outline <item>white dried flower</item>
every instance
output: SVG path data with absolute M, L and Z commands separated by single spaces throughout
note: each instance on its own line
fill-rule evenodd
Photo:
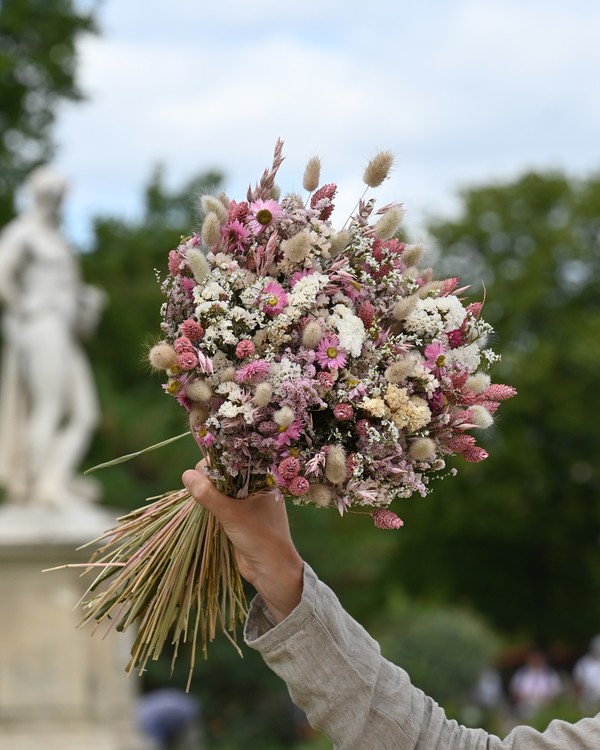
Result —
M 487 429 L 494 423 L 494 419 L 491 413 L 482 405 L 474 405 L 469 407 L 469 411 L 471 415 L 471 421 L 474 426 L 481 429 Z
M 408 266 L 419 266 L 425 251 L 424 245 L 418 244 L 413 244 L 405 247 L 405 248 L 402 254 L 402 261 Z
M 312 349 L 316 349 L 320 342 L 323 336 L 322 327 L 318 321 L 310 321 L 304 329 L 302 337 L 302 343 L 305 348 Z
M 218 244 L 221 238 L 221 225 L 217 215 L 213 210 L 206 215 L 203 223 L 201 233 L 203 244 L 208 247 L 212 247 Z
M 320 178 L 321 162 L 318 156 L 314 156 L 308 161 L 303 178 L 303 188 L 309 192 L 312 192 L 318 188 Z
M 220 224 L 224 224 L 228 219 L 229 214 L 227 208 L 220 199 L 212 195 L 203 195 L 200 200 L 201 208 L 205 214 L 215 213 L 219 220 Z
M 176 365 L 177 359 L 177 355 L 173 347 L 168 343 L 163 341 L 153 346 L 150 350 L 148 356 L 149 361 L 152 367 L 158 370 L 167 370 Z
M 310 253 L 312 246 L 310 232 L 304 229 L 286 240 L 282 241 L 281 246 L 284 258 L 291 263 L 302 263 Z
M 476 393 L 483 393 L 491 385 L 491 378 L 487 373 L 479 372 L 469 376 L 466 382 L 466 387 Z
M 288 406 L 284 406 L 275 412 L 273 416 L 273 420 L 277 425 L 281 427 L 286 428 L 292 424 L 294 420 L 295 415 L 293 410 Z
M 315 483 L 316 484 L 311 484 L 307 495 L 310 502 L 320 507 L 326 507 L 330 505 L 332 497 L 332 490 L 326 485 Z
M 267 406 L 271 399 L 273 389 L 270 383 L 266 382 L 261 383 L 257 384 L 254 395 L 254 401 L 257 406 L 262 407 Z
M 330 253 L 332 258 L 346 249 L 351 239 L 351 235 L 349 231 L 342 230 L 332 235 L 329 239 L 330 243 Z
M 187 251 L 187 260 L 195 280 L 201 285 L 210 275 L 210 267 L 206 258 L 203 252 L 196 248 L 189 248 Z
M 434 441 L 430 438 L 422 437 L 424 438 L 418 438 L 412 441 L 410 445 L 409 452 L 410 456 L 418 461 L 430 461 L 436 456 L 436 446 Z
M 399 228 L 406 211 L 402 206 L 397 205 L 391 207 L 377 222 L 374 228 L 375 237 L 383 241 L 390 240 Z
M 378 187 L 388 176 L 394 161 L 394 157 L 391 151 L 382 151 L 370 160 L 363 174 L 363 180 L 370 188 Z
M 333 484 L 340 484 L 344 482 L 347 477 L 346 455 L 342 445 L 331 445 L 328 450 L 325 467 L 325 477 Z

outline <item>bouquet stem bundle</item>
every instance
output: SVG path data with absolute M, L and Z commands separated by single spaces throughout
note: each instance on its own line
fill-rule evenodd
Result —
M 102 569 L 84 597 L 97 590 L 106 579 L 111 579 L 109 586 L 84 602 L 84 615 L 81 623 L 110 621 L 110 626 L 122 632 L 136 621 L 138 629 L 127 671 L 138 669 L 143 672 L 149 659 L 157 660 L 169 637 L 174 647 L 172 667 L 182 643 L 191 642 L 188 690 L 195 665 L 198 638 L 205 658 L 208 641 L 213 641 L 218 626 L 235 645 L 237 623 L 243 620 L 247 607 L 241 579 L 230 541 L 214 516 L 193 500 L 185 489 L 164 494 L 145 507 L 133 511 L 119 519 L 118 525 L 101 536 L 96 542 L 106 541 L 94 554 L 86 568 Z

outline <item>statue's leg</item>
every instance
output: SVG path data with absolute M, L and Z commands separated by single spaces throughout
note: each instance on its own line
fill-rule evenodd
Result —
M 65 414 L 66 396 L 70 388 L 70 359 L 68 335 L 64 328 L 64 323 L 49 313 L 43 318 L 30 322 L 21 335 L 24 355 L 24 377 L 28 387 L 30 408 L 26 425 L 28 456 L 32 479 L 30 502 L 60 503 L 60 498 L 56 496 L 61 490 L 56 486 L 53 465 L 56 456 L 55 445 Z

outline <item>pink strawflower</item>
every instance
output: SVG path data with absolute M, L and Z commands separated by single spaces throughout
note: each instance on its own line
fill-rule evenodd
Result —
M 192 342 L 198 342 L 204 337 L 204 329 L 198 322 L 190 318 L 183 321 L 180 326 L 180 330 L 183 336 L 190 340 Z
M 221 231 L 222 235 L 227 242 L 230 249 L 242 252 L 249 241 L 250 237 L 250 231 L 240 220 L 234 220 L 222 227 Z
M 393 512 L 385 508 L 380 508 L 372 513 L 372 516 L 375 526 L 380 529 L 398 529 L 404 525 L 403 520 Z
M 296 476 L 287 483 L 287 488 L 290 493 L 295 496 L 300 496 L 305 495 L 308 491 L 310 486 L 309 481 L 304 477 L 300 476 Z
M 427 368 L 431 370 L 435 377 L 441 377 L 445 372 L 446 357 L 443 345 L 439 342 L 434 342 L 425 346 L 424 353 L 426 360 L 424 364 Z
M 186 336 L 181 336 L 175 340 L 174 345 L 175 351 L 179 354 L 190 351 L 195 353 L 194 347 L 190 339 Z
M 255 360 L 243 366 L 236 371 L 235 375 L 235 379 L 238 384 L 242 384 L 251 382 L 256 383 L 263 381 L 268 374 L 271 368 L 270 363 L 263 360 Z
M 196 285 L 195 279 L 185 276 L 181 277 L 181 286 L 186 293 L 189 298 L 193 300 L 193 291 Z
M 255 352 L 255 346 L 253 342 L 247 339 L 244 339 L 237 344 L 236 349 L 236 358 L 243 359 L 253 355 Z
M 316 353 L 316 359 L 320 366 L 328 368 L 329 370 L 344 367 L 347 359 L 346 352 L 340 347 L 338 338 L 335 336 L 325 336 L 321 341 Z
M 168 255 L 168 265 L 169 271 L 172 276 L 176 276 L 179 275 L 180 271 L 181 258 L 179 254 L 176 250 L 171 250 Z
M 324 390 L 328 391 L 332 389 L 335 382 L 333 377 L 330 372 L 322 371 L 317 374 L 317 380 L 320 387 Z
M 296 440 L 301 436 L 303 429 L 303 424 L 299 421 L 296 420 L 287 427 L 283 429 L 279 427 L 280 431 L 277 437 L 277 443 L 279 447 L 289 446 L 292 441 Z
M 279 465 L 277 470 L 279 474 L 285 482 L 288 482 L 299 474 L 300 464 L 297 458 L 290 456 L 282 461 Z
M 351 405 L 346 403 L 338 403 L 334 406 L 333 413 L 335 418 L 340 421 L 344 421 L 352 419 L 354 416 L 354 411 Z
M 375 312 L 375 306 L 368 300 L 361 303 L 358 309 L 358 316 L 362 321 L 366 328 L 368 328 L 373 324 Z
M 330 216 L 334 209 L 333 199 L 337 190 L 337 186 L 333 183 L 330 183 L 323 186 L 312 195 L 310 203 L 310 207 L 318 211 L 318 218 L 323 221 L 326 221 Z
M 277 201 L 270 199 L 265 201 L 260 199 L 250 204 L 249 209 L 249 218 L 248 225 L 251 231 L 255 234 L 259 234 L 267 227 L 273 224 L 282 215 L 283 210 Z
M 182 370 L 187 371 L 194 369 L 198 365 L 198 361 L 197 354 L 192 350 L 185 350 L 177 355 L 177 364 Z
M 259 299 L 262 305 L 262 312 L 268 315 L 273 316 L 278 315 L 286 307 L 288 300 L 288 295 L 280 284 L 275 281 L 270 281 L 264 287 Z

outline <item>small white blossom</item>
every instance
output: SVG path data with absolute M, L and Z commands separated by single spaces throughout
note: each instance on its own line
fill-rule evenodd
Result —
M 335 305 L 333 313 L 329 316 L 327 324 L 337 331 L 341 347 L 347 351 L 354 357 L 359 357 L 361 353 L 363 345 L 367 337 L 366 331 L 363 323 L 361 319 L 354 315 L 350 309 L 344 305 Z
M 481 353 L 476 343 L 473 343 L 468 345 L 449 350 L 446 354 L 446 363 L 449 365 L 458 365 L 466 368 L 471 373 L 475 372 L 480 365 Z

